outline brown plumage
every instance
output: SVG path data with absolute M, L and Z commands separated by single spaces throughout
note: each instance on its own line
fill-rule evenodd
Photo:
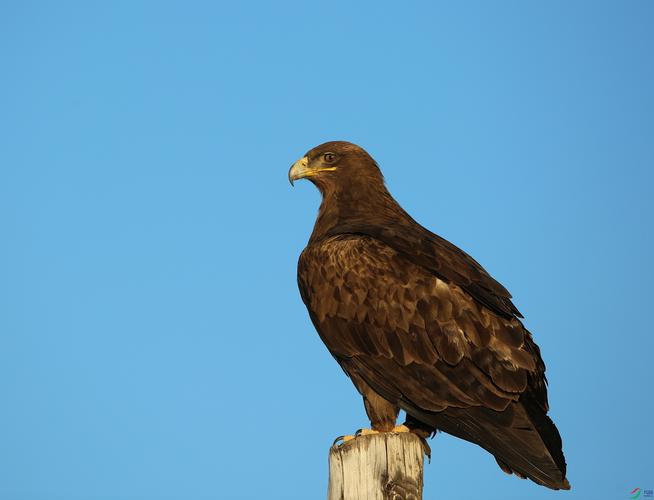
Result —
M 314 230 L 298 262 L 298 284 L 303 301 L 322 340 L 364 398 L 365 407 L 373 429 L 388 432 L 394 425 L 400 408 L 407 412 L 407 425 L 422 437 L 438 429 L 477 444 L 492 453 L 502 469 L 554 489 L 569 489 L 560 435 L 549 417 L 544 363 L 529 331 L 524 326 L 508 291 L 462 250 L 416 223 L 389 194 L 377 164 L 362 148 L 347 142 L 328 142 L 313 149 L 290 169 L 290 181 L 306 177 L 318 187 L 323 198 Z

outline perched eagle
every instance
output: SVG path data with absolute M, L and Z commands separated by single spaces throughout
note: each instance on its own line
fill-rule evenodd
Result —
M 393 431 L 400 408 L 408 414 L 404 427 L 424 438 L 439 430 L 475 443 L 492 453 L 503 470 L 553 489 L 570 489 L 559 432 L 547 414 L 548 408 L 545 369 L 539 350 L 506 289 L 492 277 L 468 254 L 414 221 L 389 194 L 379 167 L 366 150 L 347 142 L 328 142 L 312 149 L 289 169 L 290 182 L 307 177 L 322 193 L 322 201 L 314 229 L 298 263 L 298 282 L 301 295 L 321 339 L 360 392 L 374 432 Z

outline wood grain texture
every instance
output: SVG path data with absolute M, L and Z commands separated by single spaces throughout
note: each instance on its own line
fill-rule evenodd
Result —
M 418 437 L 411 433 L 379 433 L 381 434 L 361 436 L 340 446 L 333 446 L 329 453 L 329 479 L 328 500 L 422 500 L 424 461 L 424 449 Z

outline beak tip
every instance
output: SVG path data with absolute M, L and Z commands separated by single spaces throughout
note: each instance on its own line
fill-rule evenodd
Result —
M 289 170 L 288 174 L 288 178 L 291 186 L 294 186 L 294 181 L 302 178 L 306 176 L 307 169 L 307 165 L 308 161 L 306 157 L 303 158 L 294 163 Z

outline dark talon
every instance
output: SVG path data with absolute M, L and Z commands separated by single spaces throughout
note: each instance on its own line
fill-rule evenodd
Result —
M 421 438 L 421 442 L 423 446 L 425 454 L 428 458 L 428 463 L 432 462 L 431 461 L 431 449 L 425 438 Z
M 337 443 L 340 441 L 344 440 L 345 436 L 338 436 L 333 442 L 332 446 L 337 446 Z

